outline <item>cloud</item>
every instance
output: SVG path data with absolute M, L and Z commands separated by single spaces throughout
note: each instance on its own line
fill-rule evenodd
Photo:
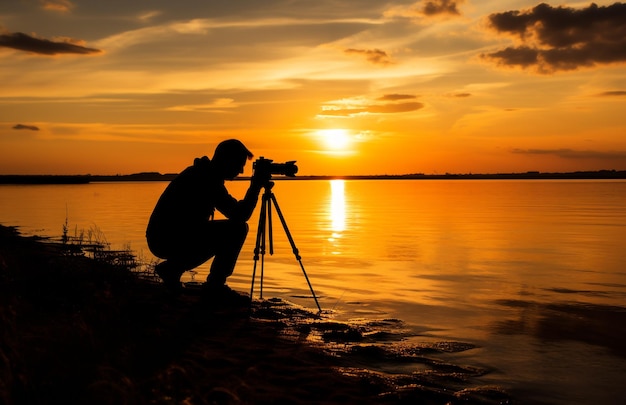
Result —
M 398 113 L 414 111 L 418 110 L 424 107 L 423 103 L 417 102 L 408 102 L 406 103 L 387 104 L 381 105 L 372 105 L 367 108 L 367 112 L 372 113 L 385 114 L 394 113 Z
M 16 125 L 12 127 L 12 129 L 19 130 L 24 130 L 39 131 L 39 129 L 37 126 L 21 124 L 16 124 Z
M 599 6 L 592 4 L 585 8 L 555 7 L 542 3 L 529 10 L 520 11 L 516 10 L 492 14 L 488 18 L 488 25 L 498 33 L 513 36 L 519 43 L 494 52 L 480 55 L 484 59 L 508 67 L 517 67 L 534 70 L 542 74 L 573 70 L 584 67 L 626 62 L 626 3 L 617 3 L 607 6 Z
M 408 6 L 397 6 L 388 10 L 383 14 L 387 17 L 417 18 L 432 17 L 443 17 L 458 16 L 462 13 L 459 12 L 458 6 L 466 0 L 422 0 Z
M 222 113 L 226 112 L 230 109 L 234 109 L 240 106 L 231 98 L 217 98 L 213 102 L 205 104 L 181 105 L 166 108 L 167 111 L 184 111 L 203 112 Z
M 53 41 L 39 38 L 19 32 L 13 33 L 0 34 L 0 47 L 4 47 L 11 48 L 27 52 L 44 55 L 71 54 L 88 54 L 101 53 L 102 51 L 97 49 L 89 48 L 82 46 L 81 42 L 67 38 L 62 38 L 57 41 Z
M 564 148 L 560 149 L 513 149 L 511 153 L 530 155 L 546 155 L 555 156 L 564 159 L 593 159 L 616 160 L 626 160 L 626 151 L 604 151 L 582 150 L 575 150 Z
M 450 15 L 460 15 L 458 10 L 457 5 L 463 2 L 463 0 L 436 0 L 432 1 L 424 1 L 422 11 L 424 15 L 429 16 L 445 14 Z
M 153 10 L 153 11 L 144 12 L 138 15 L 138 20 L 145 23 L 149 22 L 158 17 L 162 15 L 162 12 L 157 10 Z
M 386 94 L 388 95 L 384 95 L 381 97 L 377 98 L 377 100 L 382 101 L 394 101 L 408 99 L 414 99 L 417 97 L 413 95 L 399 94 Z
M 355 54 L 365 56 L 366 60 L 374 64 L 383 65 L 388 65 L 393 63 L 389 56 L 386 52 L 379 49 L 356 49 L 350 48 L 343 51 L 347 54 Z
M 375 100 L 357 99 L 339 100 L 328 103 L 322 107 L 322 112 L 317 116 L 347 117 L 351 117 L 359 115 L 376 114 L 391 114 L 415 111 L 423 108 L 425 104 L 418 102 L 395 102 L 395 101 L 415 98 L 415 96 L 398 94 L 396 95 L 387 95 L 380 97 Z M 381 103 L 377 101 L 390 101 Z
M 616 96 L 626 96 L 626 91 L 605 91 L 607 92 L 600 93 L 599 96 L 615 97 Z
M 53 11 L 62 12 L 68 12 L 75 6 L 72 2 L 68 0 L 40 0 L 40 3 L 44 9 Z

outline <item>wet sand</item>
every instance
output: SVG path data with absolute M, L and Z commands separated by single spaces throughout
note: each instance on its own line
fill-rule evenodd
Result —
M 460 342 L 440 342 L 424 344 L 405 344 L 407 331 L 399 319 L 371 320 L 363 319 L 346 323 L 335 321 L 329 313 L 318 314 L 279 299 L 256 301 L 251 306 L 237 307 L 212 303 L 194 290 L 179 296 L 169 295 L 158 282 L 141 277 L 126 268 L 65 252 L 57 244 L 44 242 L 38 238 L 20 236 L 14 228 L 0 227 L 0 403 L 13 404 L 83 403 L 106 404 L 398 404 L 512 403 L 511 398 L 497 387 L 482 385 L 479 379 L 489 371 L 445 361 L 445 354 L 475 349 L 472 345 Z

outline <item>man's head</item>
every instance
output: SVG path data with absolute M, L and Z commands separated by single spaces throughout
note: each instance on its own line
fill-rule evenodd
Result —
M 239 174 L 243 173 L 243 169 L 247 160 L 252 160 L 253 155 L 243 144 L 241 141 L 234 139 L 230 139 L 221 142 L 216 148 L 212 160 L 214 167 L 216 167 L 220 175 L 225 179 L 233 179 Z

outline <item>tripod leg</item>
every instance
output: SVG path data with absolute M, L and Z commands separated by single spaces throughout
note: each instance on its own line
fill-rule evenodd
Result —
M 270 203 L 271 194 L 267 196 L 267 223 L 268 225 L 267 229 L 269 240 L 269 249 L 270 255 L 273 255 L 274 251 L 273 246 L 273 237 L 272 210 L 272 206 Z
M 259 252 L 264 259 L 265 251 L 265 234 L 267 213 L 266 206 L 267 206 L 265 197 L 263 197 L 261 206 L 257 231 L 256 240 L 254 251 L 254 264 L 252 278 L 251 282 L 250 299 L 250 304 L 252 305 L 254 286 L 255 282 L 256 274 L 257 263 L 259 259 Z M 262 283 L 264 262 L 262 258 L 261 267 L 261 281 Z
M 320 313 L 322 311 L 315 293 L 309 279 L 301 259 L 298 248 L 296 246 L 292 236 L 288 228 L 286 221 L 278 204 L 275 195 L 271 193 L 270 197 L 275 207 L 280 220 L 293 251 L 295 257 L 299 263 L 307 283 Z
M 272 233 L 272 219 L 271 214 L 270 195 L 271 193 L 270 188 L 266 188 L 262 200 L 264 213 L 263 214 L 264 218 L 263 223 L 263 237 L 261 241 L 261 267 L 260 282 L 259 293 L 260 299 L 263 299 L 264 270 L 264 263 L 266 248 L 266 240 L 269 232 L 270 254 L 273 254 Z

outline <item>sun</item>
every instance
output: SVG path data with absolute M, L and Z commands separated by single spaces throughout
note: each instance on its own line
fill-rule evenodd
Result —
M 320 139 L 327 149 L 334 151 L 344 151 L 349 148 L 351 143 L 351 139 L 349 131 L 345 129 L 322 129 L 317 131 L 317 133 L 321 139 Z

